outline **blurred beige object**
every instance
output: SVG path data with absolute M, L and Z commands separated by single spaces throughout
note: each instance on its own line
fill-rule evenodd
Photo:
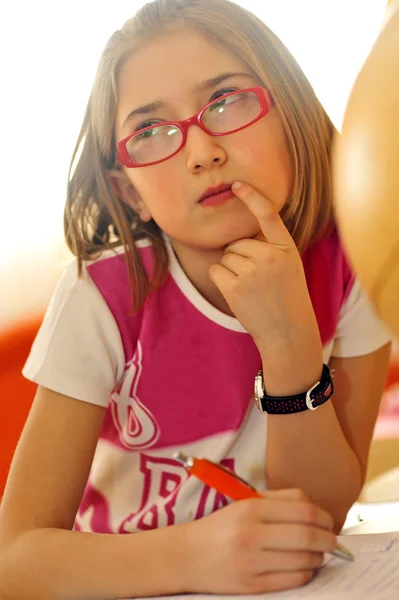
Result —
M 393 3 L 393 11 L 371 52 L 356 81 L 349 100 L 340 137 L 335 148 L 335 167 L 336 211 L 343 242 L 353 266 L 372 301 L 378 314 L 393 332 L 399 336 L 399 12 L 397 4 Z
M 399 501 L 399 465 L 387 471 L 382 473 L 372 480 L 366 483 L 362 491 L 360 498 L 361 502 L 384 502 Z M 399 439 L 398 441 L 398 447 L 399 445 Z
M 385 472 L 393 469 L 399 465 L 399 436 L 397 437 L 378 438 L 373 440 L 370 450 L 368 468 L 366 478 L 367 484 L 377 478 Z
M 387 437 L 373 440 L 370 451 L 366 481 L 359 499 L 362 502 L 380 502 L 399 501 L 399 437 Z

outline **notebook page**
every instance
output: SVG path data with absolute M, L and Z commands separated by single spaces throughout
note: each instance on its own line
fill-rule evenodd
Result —
M 385 552 L 390 551 L 395 552 L 399 552 L 399 532 L 386 532 L 388 533 L 352 535 L 346 536 L 338 536 L 337 540 L 354 553 L 375 552 Z
M 348 536 L 339 536 L 339 541 L 355 554 L 355 562 L 349 563 L 333 557 L 328 557 L 325 564 L 311 583 L 304 587 L 265 596 L 269 600 L 338 600 L 395 600 L 399 600 L 399 532 L 394 533 L 356 535 Z
M 303 587 L 287 591 L 256 596 L 216 596 L 206 595 L 168 596 L 168 600 L 213 600 L 217 598 L 221 600 L 252 600 L 256 599 L 269 600 L 340 600 L 399 600 L 399 532 L 389 532 L 391 533 L 339 536 L 338 541 L 355 554 L 355 561 L 350 563 L 334 557 L 327 555 L 325 564 L 319 571 L 313 581 Z

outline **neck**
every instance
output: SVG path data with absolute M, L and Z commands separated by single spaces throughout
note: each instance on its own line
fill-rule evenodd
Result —
M 209 277 L 209 268 L 214 264 L 220 264 L 224 251 L 222 250 L 209 250 L 190 247 L 170 239 L 174 251 L 182 269 L 191 282 L 202 296 L 211 304 L 216 308 L 226 314 L 235 317 L 223 296 L 219 290 Z

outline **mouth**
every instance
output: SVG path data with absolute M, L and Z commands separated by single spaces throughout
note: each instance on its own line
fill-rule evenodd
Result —
M 224 184 L 220 184 L 217 186 L 208 188 L 202 195 L 197 202 L 204 206 L 215 206 L 219 204 L 224 203 L 235 196 L 231 190 L 231 184 L 226 183 Z

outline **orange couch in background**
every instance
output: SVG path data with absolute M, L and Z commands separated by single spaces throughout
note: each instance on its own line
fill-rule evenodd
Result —
M 11 460 L 33 400 L 37 386 L 23 377 L 21 371 L 41 323 L 42 315 L 17 324 L 0 332 L 0 498 L 2 496 Z

